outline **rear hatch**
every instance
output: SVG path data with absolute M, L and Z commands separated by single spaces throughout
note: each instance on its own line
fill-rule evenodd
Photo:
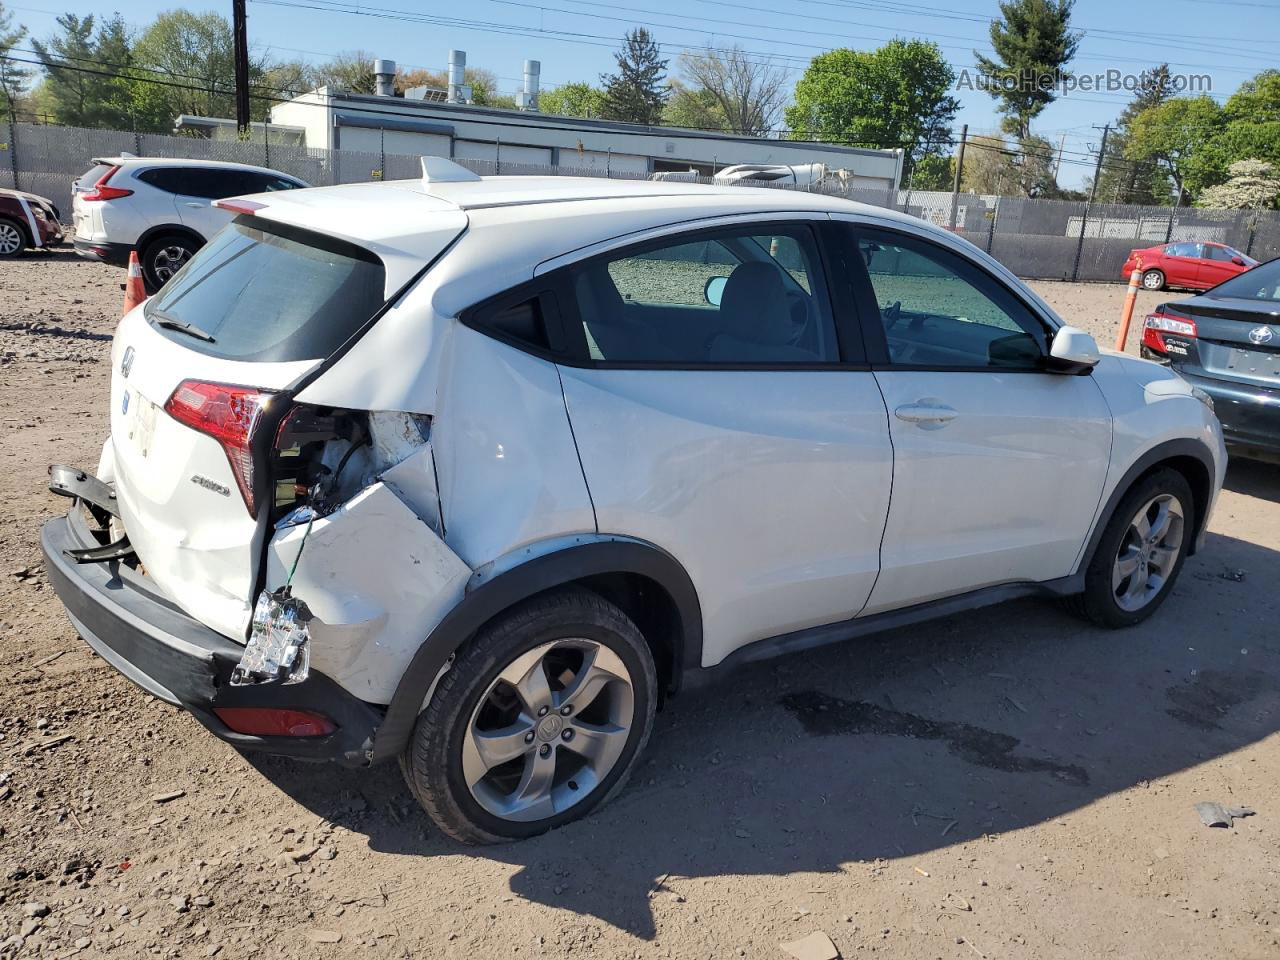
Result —
M 404 278 L 400 270 L 388 270 L 383 258 L 358 244 L 256 217 L 242 217 L 215 236 L 155 297 L 125 317 L 118 328 L 112 355 L 111 417 L 115 483 L 125 530 L 145 570 L 175 603 L 209 626 L 230 637 L 244 639 L 271 512 L 268 466 L 274 427 L 288 404 L 287 390 L 366 326 Z
M 92 167 L 83 175 L 72 182 L 72 206 L 71 213 L 74 235 L 85 240 L 101 240 L 103 232 L 101 222 L 93 223 L 94 210 L 101 210 L 101 204 L 86 203 L 83 196 L 93 193 L 98 183 L 115 168 L 115 164 L 103 159 L 94 159 Z

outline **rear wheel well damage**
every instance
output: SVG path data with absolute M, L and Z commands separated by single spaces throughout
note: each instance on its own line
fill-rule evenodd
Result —
M 395 757 L 404 749 L 425 699 L 455 653 L 488 625 L 513 607 L 543 594 L 575 586 L 587 588 L 619 607 L 634 621 L 652 650 L 662 693 L 676 692 L 686 669 L 700 665 L 702 641 L 701 610 L 691 581 L 681 565 L 661 548 L 637 541 L 612 539 L 595 541 L 532 559 L 470 590 L 429 635 L 402 676 L 374 744 L 374 762 Z

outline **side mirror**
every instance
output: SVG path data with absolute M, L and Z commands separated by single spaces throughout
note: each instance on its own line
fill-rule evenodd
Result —
M 708 279 L 704 288 L 704 296 L 707 303 L 714 306 L 719 307 L 726 285 L 727 287 L 728 277 L 720 276 L 715 276 Z
M 1099 348 L 1093 337 L 1085 331 L 1069 326 L 1063 326 L 1054 334 L 1046 366 L 1052 372 L 1068 374 L 1083 374 L 1089 372 L 1101 359 Z
M 1245 261 L 1240 257 L 1232 257 L 1231 262 L 1236 265 L 1241 266 L 1245 266 Z

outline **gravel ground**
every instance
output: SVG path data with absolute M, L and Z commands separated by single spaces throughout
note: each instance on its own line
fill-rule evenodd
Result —
M 897 958 L 1280 957 L 1280 737 L 1280 598 L 1280 469 L 1245 462 L 1233 463 L 1205 551 L 1189 562 L 1172 598 L 1152 622 L 1122 634 L 1086 628 L 1048 604 L 1024 601 L 742 670 L 718 686 L 678 697 L 660 716 L 647 759 L 622 797 L 586 821 L 521 845 L 465 850 L 440 837 L 414 806 L 394 767 L 360 772 L 243 756 L 208 736 L 191 718 L 142 694 L 85 649 L 64 617 L 40 565 L 38 526 L 66 506 L 43 491 L 46 462 L 94 464 L 105 433 L 108 341 L 119 308 L 122 273 L 59 253 L 3 263 L 0 277 L 0 549 L 0 956 L 117 957 L 782 957 L 778 944 L 824 930 L 845 957 L 874 953 Z M 1123 287 L 1037 284 L 1065 317 L 1110 341 Z M 1227 830 L 1202 827 L 1191 806 L 1204 799 L 1255 807 L 1258 813 Z

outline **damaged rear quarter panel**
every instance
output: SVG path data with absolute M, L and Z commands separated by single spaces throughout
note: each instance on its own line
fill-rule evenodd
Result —
M 302 524 L 278 532 L 269 545 L 266 588 L 271 591 L 284 584 L 296 557 L 298 563 L 291 582 L 294 595 L 306 603 L 314 617 L 309 623 L 311 668 L 327 675 L 360 699 L 370 703 L 389 704 L 398 681 L 417 649 L 446 612 L 459 601 L 472 571 L 387 485 L 379 481 L 358 492 L 338 510 L 313 522 L 310 531 Z

